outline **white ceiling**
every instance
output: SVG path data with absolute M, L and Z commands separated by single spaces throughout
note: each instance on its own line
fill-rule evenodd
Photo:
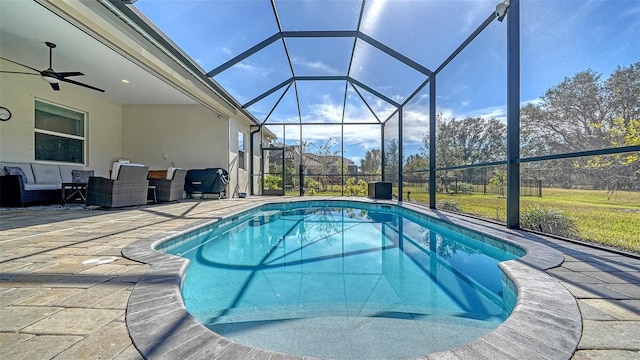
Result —
M 103 96 L 117 103 L 124 104 L 196 104 L 194 100 L 156 77 L 136 64 L 130 61 L 34 1 L 20 0 L 0 0 L 0 56 L 42 70 L 49 67 L 49 48 L 45 45 L 46 41 L 55 43 L 57 47 L 53 50 L 53 69 L 58 72 L 79 71 L 86 75 L 69 78 L 105 90 L 104 94 L 83 87 L 84 91 L 94 92 L 99 96 Z M 76 85 L 60 82 L 60 91 Z M 30 69 L 11 66 L 11 70 L 31 72 Z M 122 79 L 130 80 L 129 84 L 121 83 Z M 50 87 L 43 79 L 42 87 Z M 11 75 L 15 76 L 30 76 L 28 75 Z

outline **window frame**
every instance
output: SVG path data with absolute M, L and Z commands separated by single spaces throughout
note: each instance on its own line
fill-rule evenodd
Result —
M 34 147 L 34 162 L 41 162 L 62 164 L 69 165 L 78 165 L 87 166 L 87 121 L 88 113 L 71 107 L 37 98 L 34 99 L 33 131 L 34 137 L 33 141 Z M 66 133 L 37 128 L 37 102 L 69 111 L 82 115 L 83 127 L 82 136 L 74 135 Z M 38 142 L 36 138 L 36 134 L 41 134 L 60 137 L 67 139 L 78 140 L 82 142 L 82 162 L 71 162 L 58 159 L 56 160 L 45 160 L 37 158 L 38 146 Z
M 238 168 L 241 170 L 246 170 L 246 156 L 244 140 L 245 138 L 245 133 L 241 131 L 238 131 Z

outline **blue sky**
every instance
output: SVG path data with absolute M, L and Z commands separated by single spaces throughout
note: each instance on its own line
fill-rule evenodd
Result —
M 606 77 L 619 66 L 627 66 L 640 60 L 640 0 L 521 0 L 521 102 L 536 101 L 546 90 L 578 72 L 591 69 Z M 276 42 L 213 78 L 241 103 L 245 103 L 292 76 L 291 66 L 296 75 L 348 75 L 400 104 L 426 79 L 424 75 L 394 59 L 365 42 L 351 38 L 288 38 L 285 43 L 291 59 L 290 67 L 282 41 Z M 140 10 L 207 72 L 217 67 L 277 32 L 278 28 L 270 2 L 266 0 L 140 0 L 134 4 Z M 435 70 L 467 36 L 493 12 L 498 1 L 474 0 L 393 0 L 389 1 L 367 1 L 360 31 L 431 70 Z M 438 75 L 437 111 L 448 117 L 483 116 L 504 119 L 506 110 L 506 23 L 495 21 Z M 300 101 L 300 114 L 303 123 L 327 123 L 327 125 L 303 127 L 303 139 L 321 144 L 329 137 L 340 138 L 341 126 L 331 125 L 342 122 L 346 88 L 345 123 L 375 122 L 386 119 L 394 109 L 391 105 L 360 88 L 355 89 L 343 81 L 301 81 L 296 83 Z M 284 31 L 317 30 L 356 30 L 361 1 L 341 0 L 322 1 L 276 0 L 276 6 Z M 428 89 L 424 89 L 405 108 L 405 155 L 416 153 L 428 126 Z M 345 156 L 358 162 L 368 149 L 380 147 L 378 126 L 349 126 L 344 127 L 344 144 L 336 141 L 336 151 L 344 146 Z M 297 123 L 299 119 L 295 98 L 295 88 L 291 85 L 267 122 Z M 261 120 L 265 118 L 286 87 L 248 108 Z M 299 139 L 299 127 L 271 127 L 278 135 L 294 142 Z M 365 98 L 369 107 L 360 99 L 358 92 Z

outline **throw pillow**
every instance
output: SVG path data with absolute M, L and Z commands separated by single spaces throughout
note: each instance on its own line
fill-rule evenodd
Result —
M 72 182 L 75 183 L 84 183 L 84 184 L 88 183 L 89 177 L 95 176 L 94 175 L 94 171 L 92 170 L 72 170 Z
M 28 179 L 26 175 L 23 170 L 19 167 L 4 166 L 7 175 L 20 175 L 24 184 L 28 184 Z

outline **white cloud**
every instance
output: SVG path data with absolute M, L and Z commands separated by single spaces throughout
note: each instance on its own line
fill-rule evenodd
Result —
M 291 60 L 294 65 L 298 65 L 314 71 L 322 73 L 328 75 L 338 75 L 342 73 L 338 70 L 320 61 L 309 61 L 304 58 L 300 57 L 291 57 Z
M 265 76 L 265 77 L 272 73 L 273 70 L 269 68 L 265 67 L 261 67 L 249 64 L 243 62 L 239 62 L 232 67 L 238 69 L 239 69 L 246 73 L 247 73 L 251 76 Z
M 540 105 L 542 102 L 542 98 L 538 97 L 533 99 L 522 101 L 520 105 L 521 107 L 526 105 L 529 104 L 536 106 Z
M 400 95 L 395 95 L 391 96 L 391 99 L 397 103 L 402 104 L 404 101 L 404 96 Z
M 349 159 L 353 161 L 356 164 L 361 164 L 361 160 L 364 158 L 357 156 L 352 156 L 354 157 L 349 157 Z
M 458 16 L 461 19 L 463 19 L 464 23 L 460 28 L 460 32 L 464 34 L 468 34 L 477 28 L 481 23 L 487 15 L 487 4 L 480 1 L 468 1 L 464 2 L 467 12 Z

